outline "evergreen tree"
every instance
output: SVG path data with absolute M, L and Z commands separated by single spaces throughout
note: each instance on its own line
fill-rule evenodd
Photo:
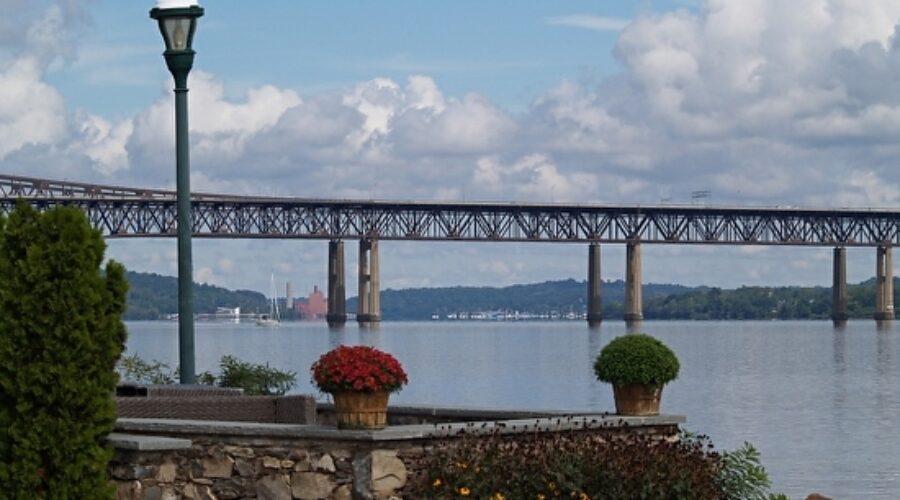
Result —
M 112 453 L 102 442 L 114 425 L 116 416 L 113 395 L 117 379 L 114 367 L 123 350 L 126 334 L 121 318 L 124 309 L 127 286 L 122 265 L 110 261 L 102 273 L 101 268 L 105 246 L 99 232 L 92 229 L 83 213 L 75 208 L 56 208 L 40 214 L 22 201 L 8 219 L 0 220 L 0 430 L 0 498 L 33 499 L 88 499 L 111 498 L 114 492 L 107 478 L 107 466 Z

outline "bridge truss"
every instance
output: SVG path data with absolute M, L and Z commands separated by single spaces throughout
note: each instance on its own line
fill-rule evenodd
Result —
M 844 246 L 879 246 L 900 244 L 900 210 L 769 208 L 666 205 L 636 206 L 388 201 L 332 200 L 293 198 L 268 198 L 196 193 L 192 196 L 194 237 L 207 238 L 355 239 L 473 241 L 653 243 L 690 244 Z M 176 236 L 176 204 L 174 191 L 130 188 L 0 175 L 0 210 L 7 214 L 21 198 L 40 210 L 62 205 L 82 207 L 93 225 L 111 238 Z

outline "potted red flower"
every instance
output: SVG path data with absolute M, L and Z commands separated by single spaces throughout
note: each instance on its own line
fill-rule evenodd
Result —
M 389 394 L 400 390 L 408 381 L 407 376 L 400 363 L 390 354 L 368 346 L 346 346 L 342 345 L 322 355 L 311 367 L 312 382 L 323 392 L 330 393 L 333 397 L 338 427 L 345 429 L 379 429 L 386 426 L 387 405 Z

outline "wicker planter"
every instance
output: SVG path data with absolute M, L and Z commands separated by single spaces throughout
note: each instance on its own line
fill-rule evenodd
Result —
M 613 387 L 616 410 L 618 415 L 644 416 L 659 415 L 659 411 L 662 386 L 652 386 L 637 384 L 633 385 L 614 385 Z
M 383 429 L 387 423 L 387 409 L 389 393 L 385 392 L 370 393 L 347 391 L 332 394 L 334 402 L 337 425 L 338 429 Z

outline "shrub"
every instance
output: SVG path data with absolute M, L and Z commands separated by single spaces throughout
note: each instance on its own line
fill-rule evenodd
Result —
M 680 367 L 678 360 L 674 352 L 659 340 L 644 334 L 631 334 L 618 337 L 610 342 L 602 349 L 595 362 L 594 367 L 595 374 L 599 380 L 616 385 L 626 385 L 637 384 L 661 386 L 677 377 Z
M 717 481 L 718 457 L 707 440 L 699 439 L 672 442 L 635 433 L 609 438 L 572 433 L 538 433 L 516 436 L 495 435 L 484 437 L 465 435 L 456 442 L 446 442 L 437 446 L 425 460 L 425 471 L 415 484 L 414 498 L 456 498 L 461 496 L 483 499 L 545 499 L 560 498 L 595 499 L 683 499 L 699 500 L 720 498 L 721 490 Z
M 118 379 L 113 368 L 124 347 L 126 332 L 120 317 L 124 310 L 127 285 L 122 265 L 110 261 L 102 273 L 101 269 L 105 245 L 99 232 L 92 229 L 82 211 L 74 208 L 58 208 L 40 214 L 22 201 L 8 219 L 0 220 L 0 430 L 0 491 L 5 498 L 108 499 L 114 495 L 106 474 L 111 451 L 102 443 L 115 424 L 116 413 L 112 396 Z
M 213 385 L 223 387 L 242 388 L 247 395 L 283 395 L 296 384 L 296 373 L 291 371 L 282 371 L 269 366 L 247 362 L 226 355 L 221 358 L 220 363 L 221 372 L 218 376 L 206 371 L 197 375 L 197 383 L 204 385 Z M 153 384 L 176 384 L 176 370 L 170 368 L 168 364 L 155 360 L 148 362 L 135 354 L 121 358 L 117 369 L 124 380 Z
M 751 443 L 745 442 L 742 447 L 736 450 L 722 452 L 719 479 L 723 492 L 723 499 L 728 500 L 788 500 L 786 496 L 773 493 L 769 490 L 770 482 L 767 471 L 761 464 L 760 453 Z
M 117 366 L 117 370 L 122 380 L 126 381 L 153 384 L 172 384 L 176 383 L 177 377 L 176 371 L 170 368 L 168 364 L 157 361 L 149 362 L 145 361 L 136 354 L 122 356 L 119 361 Z
M 234 387 L 243 388 L 246 395 L 283 395 L 296 384 L 296 373 L 291 371 L 282 371 L 271 367 L 267 364 L 263 365 L 241 361 L 231 356 L 223 356 L 220 362 L 221 374 L 217 377 L 212 377 L 208 374 L 202 374 L 200 379 L 206 382 L 211 382 L 221 387 Z

